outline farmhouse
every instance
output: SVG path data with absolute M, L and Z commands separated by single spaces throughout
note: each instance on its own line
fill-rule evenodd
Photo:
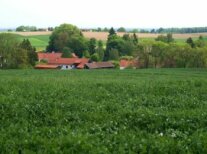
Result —
M 86 63 L 85 66 L 86 69 L 101 69 L 110 68 L 114 68 L 114 64 L 113 66 L 112 62 L 95 62 L 91 63 Z
M 139 67 L 139 65 L 138 61 L 134 60 L 127 60 L 123 59 L 122 60 L 121 59 L 119 63 L 120 67 L 121 71 L 122 70 L 130 67 L 133 68 Z
M 47 64 L 39 64 L 34 67 L 37 69 L 59 69 L 83 69 L 85 64 L 88 63 L 89 59 L 85 58 L 78 58 L 77 56 L 73 55 L 73 58 L 61 58 L 62 54 L 63 53 L 38 53 L 38 58 L 40 63 L 43 60 L 47 61 Z

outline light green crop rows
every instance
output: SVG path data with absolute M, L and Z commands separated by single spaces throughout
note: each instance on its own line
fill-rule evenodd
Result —
M 160 69 L 154 70 L 150 69 L 148 70 L 98 70 L 64 71 L 52 70 L 48 71 L 30 70 L 8 70 L 0 71 L 0 153 L 66 153 L 104 153 L 157 153 L 207 153 L 207 69 Z

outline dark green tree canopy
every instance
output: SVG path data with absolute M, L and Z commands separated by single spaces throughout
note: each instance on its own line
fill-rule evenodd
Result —
M 36 61 L 38 61 L 38 57 L 36 51 L 37 50 L 33 47 L 32 46 L 29 40 L 28 39 L 24 39 L 20 44 L 20 48 L 25 49 L 27 52 L 29 64 L 32 64 L 30 65 L 35 66 Z
M 87 42 L 87 40 L 83 37 L 82 33 L 76 26 L 69 24 L 63 24 L 58 27 L 55 28 L 50 38 L 49 44 L 47 48 L 47 51 L 53 51 L 58 52 L 56 51 L 62 52 L 64 47 L 68 47 L 73 50 L 76 55 L 80 57 L 84 56 L 83 55 L 83 51 L 88 49 Z
M 126 32 L 126 29 L 123 27 L 121 27 L 117 29 L 117 32 Z
M 195 44 L 192 38 L 190 36 L 186 41 L 187 45 L 188 43 L 193 49 L 195 46 Z
M 95 53 L 96 49 L 96 39 L 95 38 L 91 38 L 89 41 L 88 45 L 88 49 L 91 56 L 92 55 Z
M 113 27 L 109 30 L 109 36 L 116 35 L 116 33 Z
M 17 36 L 13 34 L 2 33 L 1 35 L 0 33 L 0 68 L 22 68 L 29 67 L 30 63 L 29 65 L 28 55 L 28 51 L 20 46 L 20 42 Z

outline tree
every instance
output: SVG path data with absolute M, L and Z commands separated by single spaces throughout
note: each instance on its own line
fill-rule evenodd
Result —
M 90 60 L 91 58 L 91 61 L 95 61 L 95 62 L 99 61 L 99 55 L 96 53 L 95 53 L 91 56 Z
M 109 60 L 118 60 L 119 58 L 119 51 L 116 49 L 111 49 L 109 53 Z
M 105 54 L 103 46 L 103 42 L 100 40 L 98 42 L 98 49 L 97 47 L 96 52 L 99 56 L 99 60 L 102 61 L 104 60 L 104 54 Z
M 138 29 L 134 29 L 130 32 L 134 33 L 138 33 L 140 31 Z
M 154 67 L 156 68 L 158 67 L 162 67 L 163 63 L 165 49 L 167 48 L 168 44 L 167 44 L 163 42 L 157 41 L 152 44 L 152 49 L 151 54 L 153 58 Z
M 35 66 L 36 61 L 38 61 L 38 57 L 36 51 L 37 50 L 33 47 L 32 46 L 29 40 L 28 39 L 24 39 L 20 44 L 20 48 L 25 49 L 27 52 L 29 64 L 32 64 L 30 65 Z
M 98 48 L 102 48 L 103 50 L 103 43 L 100 39 L 98 42 Z
M 168 33 L 167 36 L 166 40 L 167 38 L 166 42 L 167 40 L 167 43 L 170 43 L 174 41 L 173 37 L 171 33 Z
M 136 34 L 137 33 L 133 33 L 133 42 L 136 46 L 138 43 L 138 38 Z
M 167 40 L 166 36 L 162 35 L 160 35 L 154 40 L 164 42 L 165 42 L 166 44 Z
M 122 38 L 126 41 L 130 41 L 130 37 L 129 34 L 124 34 Z
M 152 33 L 156 33 L 156 31 L 157 30 L 153 29 L 149 32 Z
M 109 36 L 116 35 L 116 33 L 113 27 L 109 30 Z
M 206 43 L 202 36 L 199 36 L 198 40 L 195 41 L 195 46 L 200 48 L 205 47 Z
M 74 51 L 74 52 L 77 56 L 82 57 L 83 53 L 83 51 L 88 50 L 87 41 L 83 36 L 81 32 L 76 26 L 69 24 L 63 24 L 58 27 L 55 28 L 51 36 L 50 35 L 49 45 L 47 46 L 47 50 L 51 52 L 52 51 L 59 52 L 57 51 L 62 51 L 64 47 L 67 47 Z
M 186 41 L 187 45 L 188 43 L 193 49 L 195 46 L 195 44 L 192 38 L 190 36 Z
M 121 28 L 118 28 L 117 32 L 126 32 L 126 29 L 123 27 L 119 27 Z
M 25 31 L 37 31 L 37 28 L 34 26 L 20 26 L 16 28 L 16 31 L 22 32 Z
M 138 45 L 138 51 L 137 49 L 135 53 L 134 51 L 134 56 L 135 56 L 139 59 L 141 67 L 148 68 L 149 68 L 152 63 L 151 60 L 151 55 L 153 42 L 151 41 L 144 41 Z
M 90 52 L 89 54 L 88 50 L 85 50 L 83 53 L 83 57 L 88 58 L 90 58 Z
M 20 68 L 27 67 L 29 66 L 28 59 L 27 50 L 24 49 L 20 47 L 19 42 L 19 41 L 16 36 L 17 35 L 11 34 L 4 33 L 0 34 L 0 67 L 3 68 Z
M 97 29 L 97 32 L 101 32 L 102 30 L 99 26 Z
M 109 32 L 109 30 L 106 26 L 103 30 L 103 32 Z
M 89 41 L 88 47 L 90 55 L 93 55 L 95 53 L 96 49 L 96 39 L 95 38 L 91 38 Z
M 67 47 L 64 47 L 63 49 L 62 58 L 71 58 L 72 56 L 71 49 Z
M 104 58 L 104 60 L 109 60 L 109 55 L 111 50 L 113 49 L 117 49 L 119 52 L 121 44 L 125 43 L 124 42 L 124 41 L 121 37 L 116 35 L 117 34 L 112 34 L 114 35 L 109 35 L 108 38 L 106 46 L 106 50 Z
M 167 36 L 161 35 L 160 35 L 154 40 L 158 41 L 161 41 L 166 43 L 170 43 L 174 41 L 172 34 L 168 33 Z

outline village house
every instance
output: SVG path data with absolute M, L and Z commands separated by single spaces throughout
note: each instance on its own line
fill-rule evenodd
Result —
M 86 69 L 99 69 L 114 68 L 115 67 L 112 62 L 94 62 L 90 63 L 86 63 L 85 66 Z
M 122 61 L 121 59 L 119 63 L 120 67 L 120 71 L 121 70 L 128 68 L 135 68 L 139 67 L 139 64 L 137 60 L 130 60 L 122 59 Z
M 85 64 L 89 62 L 89 59 L 85 58 L 79 58 L 74 54 L 73 53 L 72 58 L 62 58 L 62 53 L 38 53 L 38 58 L 39 62 L 43 61 L 48 63 L 43 64 L 38 64 L 34 67 L 37 69 L 61 69 L 65 70 L 72 69 L 83 69 Z

